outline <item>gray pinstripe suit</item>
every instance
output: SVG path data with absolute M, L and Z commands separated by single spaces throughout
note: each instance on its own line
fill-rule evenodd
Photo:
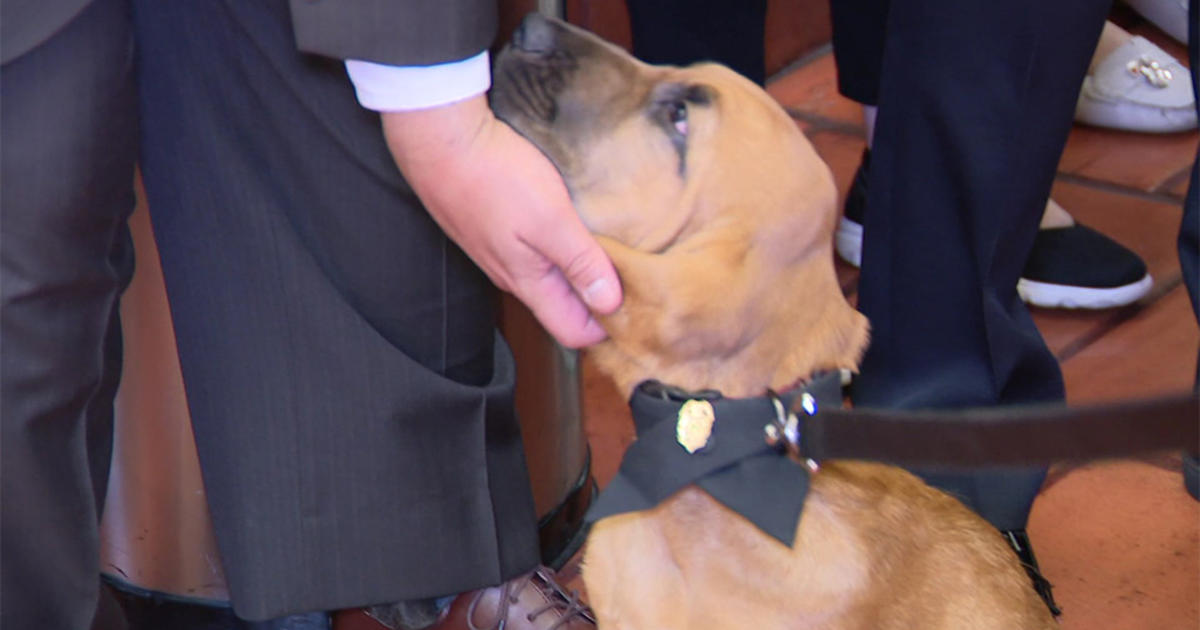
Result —
M 236 612 L 248 619 L 454 593 L 502 581 L 537 563 L 536 523 L 512 400 L 513 361 L 493 330 L 493 292 L 483 276 L 435 226 L 391 163 L 374 114 L 359 107 L 337 56 L 400 64 L 425 64 L 463 58 L 490 46 L 497 21 L 494 2 L 476 0 L 408 2 L 147 2 L 134 2 L 143 176 L 162 260 L 203 474 Z M 10 243 L 27 242 L 36 251 L 44 224 L 10 234 L 10 215 L 33 216 L 41 200 L 9 206 L 10 172 L 10 66 L 5 64 L 4 347 L 5 621 L 8 628 L 10 590 L 34 593 L 27 572 L 10 565 L 20 548 L 38 549 L 27 558 L 62 577 L 68 553 L 52 561 L 45 551 L 71 535 L 94 535 L 98 491 L 107 452 L 71 442 L 83 426 L 102 443 L 111 435 L 111 391 L 86 398 L 104 419 L 96 422 L 58 405 L 41 417 L 14 377 L 39 361 L 41 349 L 21 345 L 10 319 L 55 324 L 64 302 L 49 298 L 36 314 L 10 295 Z M 97 306 L 56 331 L 87 328 L 94 333 L 71 346 L 103 351 L 115 298 L 128 277 L 124 221 L 130 198 L 122 196 L 104 213 L 113 236 L 95 237 L 97 254 L 78 263 L 78 269 L 109 268 L 102 296 L 59 293 Z M 39 591 L 15 620 L 94 589 L 94 539 L 69 553 L 76 587 L 57 593 Z M 56 531 L 39 530 L 27 505 L 82 503 Z M 112 166 L 105 178 L 127 194 L 134 151 L 124 148 L 118 166 L 109 152 L 87 167 Z M 106 148 L 125 147 L 135 132 L 108 119 Z M 39 379 L 46 400 L 80 399 Z M 106 355 L 109 369 L 91 380 L 111 383 L 120 357 Z M 37 171 L 58 185 L 61 174 L 43 165 Z M 76 611 L 67 627 L 78 627 L 86 613 Z M 81 369 L 63 360 L 58 375 Z M 46 426 L 47 434 L 32 437 L 32 424 Z M 53 266 L 14 260 L 11 267 Z M 9 457 L 19 451 L 42 457 Z

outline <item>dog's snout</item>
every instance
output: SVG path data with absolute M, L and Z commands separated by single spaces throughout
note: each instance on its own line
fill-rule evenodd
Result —
M 547 52 L 553 49 L 555 45 L 557 30 L 552 22 L 537 12 L 532 12 L 526 16 L 513 35 L 512 40 L 513 45 L 526 52 Z

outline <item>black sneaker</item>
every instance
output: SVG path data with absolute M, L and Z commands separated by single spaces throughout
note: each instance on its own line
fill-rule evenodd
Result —
M 1006 541 L 1017 554 L 1022 565 L 1031 579 L 1034 589 L 1046 604 L 1054 617 L 1060 616 L 1062 612 L 1054 600 L 1052 593 L 1052 585 L 1041 573 L 1025 530 L 1007 530 L 1001 532 Z
M 1099 309 L 1122 306 L 1140 299 L 1151 289 L 1153 282 L 1144 263 L 1136 254 L 1104 235 L 1079 223 L 1068 227 L 1039 230 L 1017 287 L 1020 297 L 1028 303 L 1044 307 Z
M 1039 230 L 1017 287 L 1020 297 L 1029 304 L 1050 308 L 1102 309 L 1126 305 L 1143 297 L 1152 287 L 1153 281 L 1144 263 L 1137 254 L 1102 234 L 1082 225 L 1076 224 L 1069 227 Z M 841 259 L 857 267 L 861 265 L 862 228 L 867 192 L 866 170 L 869 163 L 869 150 L 864 150 L 863 159 L 855 175 L 844 205 L 844 211 L 835 236 L 835 247 Z

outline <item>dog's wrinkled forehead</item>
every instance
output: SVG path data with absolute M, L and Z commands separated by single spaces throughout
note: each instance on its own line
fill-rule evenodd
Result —
M 623 117 L 637 110 L 648 96 L 651 85 L 647 79 L 647 66 L 637 61 L 621 49 L 587 32 L 560 21 L 548 19 L 534 13 L 527 16 L 496 60 L 493 76 L 493 88 L 490 94 L 492 108 L 496 114 L 554 157 L 555 143 L 545 136 L 571 136 L 572 143 L 612 127 Z
M 620 48 L 580 28 L 535 14 L 528 15 L 496 60 L 490 103 L 496 114 L 537 145 L 569 176 L 580 146 L 590 146 L 597 136 L 608 134 L 630 122 L 657 127 L 683 162 L 696 115 L 703 115 L 718 108 L 718 101 L 733 99 L 727 106 L 741 110 L 739 120 L 762 116 L 761 105 L 778 108 L 759 87 L 728 69 L 714 64 L 699 64 L 685 68 L 647 65 Z
M 771 172 L 805 171 L 811 156 L 797 153 L 804 140 L 786 113 L 757 85 L 725 67 L 708 62 L 686 67 L 655 66 L 642 63 L 620 48 L 570 24 L 530 14 L 494 63 L 491 105 L 496 115 L 537 146 L 560 171 L 583 222 L 594 232 L 646 251 L 660 251 L 734 205 L 754 208 L 760 215 L 780 204 L 757 198 L 770 193 L 782 199 L 797 181 L 787 177 L 782 183 Z

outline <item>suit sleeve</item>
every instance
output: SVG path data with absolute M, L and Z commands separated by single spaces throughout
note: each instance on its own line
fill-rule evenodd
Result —
M 290 0 L 296 44 L 301 51 L 342 59 L 358 59 L 389 65 L 412 66 L 430 65 L 465 59 L 489 48 L 495 39 L 497 27 L 497 5 L 495 0 Z

